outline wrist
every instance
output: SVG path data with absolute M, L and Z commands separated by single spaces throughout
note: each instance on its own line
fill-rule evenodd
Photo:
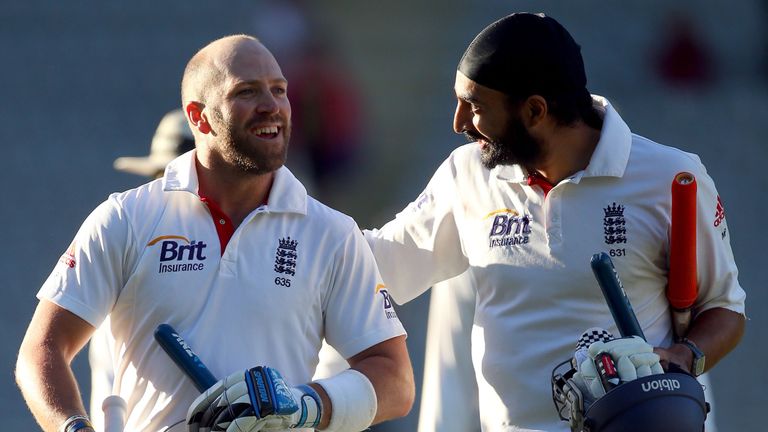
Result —
M 326 430 L 334 432 L 352 430 L 366 430 L 372 423 L 377 411 L 377 395 L 371 382 L 363 373 L 353 369 L 348 369 L 332 377 L 316 381 L 323 389 L 329 398 L 332 408 L 328 425 Z
M 689 361 L 686 365 L 693 376 L 699 376 L 704 372 L 706 359 L 704 354 L 698 346 L 694 342 L 686 338 L 684 338 L 677 344 L 683 346 L 688 353 L 688 357 Z
M 59 429 L 59 432 L 93 432 L 94 430 L 93 426 L 90 420 L 87 416 L 78 414 L 71 416 L 64 421 Z
M 290 389 L 299 406 L 299 410 L 294 414 L 293 425 L 290 427 L 309 428 L 315 429 L 319 426 L 323 413 L 323 405 L 320 397 L 317 391 L 309 385 L 301 385 Z
M 670 349 L 674 356 L 670 361 L 674 363 L 688 371 L 689 371 L 692 363 L 693 357 L 691 351 L 686 346 L 679 342 L 676 342 Z

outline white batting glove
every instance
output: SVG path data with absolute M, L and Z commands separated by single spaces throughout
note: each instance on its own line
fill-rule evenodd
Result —
M 583 361 L 579 368 L 579 371 L 575 373 L 571 379 L 572 383 L 578 387 L 582 394 L 583 401 L 585 408 L 589 406 L 597 399 L 604 395 L 606 391 L 601 381 L 593 361 L 591 359 Z
M 590 345 L 588 349 L 589 356 L 594 360 L 599 353 L 606 353 L 610 355 L 616 367 L 621 382 L 626 382 L 634 380 L 638 378 L 656 374 L 660 374 L 664 373 L 663 369 L 659 362 L 660 358 L 657 354 L 653 352 L 653 347 L 640 337 L 635 336 L 611 340 L 607 342 L 596 342 Z
M 659 361 L 659 356 L 653 352 L 653 347 L 638 336 L 615 339 L 606 342 L 598 341 L 590 344 L 587 351 L 588 355 L 577 367 L 578 372 L 574 374 L 571 380 L 580 390 L 583 394 L 584 402 L 587 406 L 602 396 L 614 386 L 646 376 L 664 373 Z M 605 373 L 611 371 L 599 371 L 597 366 L 601 362 L 596 360 L 600 355 L 608 354 L 610 361 L 609 370 L 612 366 L 617 374 L 606 377 Z

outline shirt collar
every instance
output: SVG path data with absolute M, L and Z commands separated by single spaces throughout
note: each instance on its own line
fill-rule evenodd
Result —
M 286 213 L 293 213 L 306 214 L 308 197 L 305 187 L 296 178 L 287 167 L 283 166 L 277 170 L 269 195 L 267 207 L 267 211 Z M 173 160 L 167 165 L 163 179 L 163 190 L 167 192 L 176 191 L 185 191 L 198 195 L 199 183 L 195 166 L 195 160 L 196 150 L 191 150 Z
M 605 97 L 592 95 L 593 103 L 603 116 L 603 124 L 599 140 L 587 167 L 578 177 L 598 177 L 602 176 L 615 177 L 621 177 L 625 171 L 631 148 L 632 135 L 629 128 Z M 519 183 L 527 182 L 528 174 L 525 169 L 518 165 L 499 165 L 491 170 L 491 175 L 496 177 L 503 181 Z
M 598 177 L 602 176 L 619 177 L 623 175 L 627 165 L 631 149 L 632 135 L 630 129 L 606 98 L 599 96 L 593 95 L 593 102 L 597 109 L 604 113 L 603 123 L 600 138 L 587 167 L 584 171 L 584 177 Z

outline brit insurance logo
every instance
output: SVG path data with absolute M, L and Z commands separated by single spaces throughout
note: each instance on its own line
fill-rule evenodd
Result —
M 386 285 L 382 284 L 377 284 L 375 291 L 377 294 L 381 294 L 383 297 L 383 307 L 385 315 L 388 319 L 394 319 L 398 317 L 393 306 L 391 297 L 386 289 Z
M 190 240 L 184 236 L 174 235 L 164 235 L 155 238 L 148 243 L 146 247 L 153 247 L 159 244 L 160 249 L 159 266 L 158 273 L 172 273 L 196 271 L 201 271 L 204 269 L 205 253 L 206 243 L 202 241 Z
M 297 252 L 297 248 L 298 244 L 297 240 L 293 239 L 289 236 L 281 239 L 279 239 L 275 260 L 274 271 L 279 274 L 285 275 L 285 277 L 277 276 L 274 281 L 276 285 L 291 287 L 291 279 L 286 276 L 295 276 L 296 272 L 296 266 L 298 257 Z
M 531 227 L 530 228 L 531 219 L 530 215 L 520 215 L 516 210 L 505 208 L 488 213 L 483 219 L 492 219 L 491 229 L 489 235 L 489 248 L 520 245 L 529 243 L 530 239 Z

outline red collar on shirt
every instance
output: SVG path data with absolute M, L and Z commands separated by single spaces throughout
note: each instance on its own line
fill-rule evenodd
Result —
M 539 186 L 543 191 L 546 198 L 547 193 L 555 186 L 547 180 L 537 172 L 535 171 L 527 176 L 527 184 L 530 186 Z
M 234 226 L 230 218 L 223 212 L 218 204 L 209 198 L 203 195 L 203 191 L 199 190 L 198 193 L 201 201 L 207 205 L 211 214 L 220 242 L 221 254 L 223 255 L 226 247 L 234 232 Z

